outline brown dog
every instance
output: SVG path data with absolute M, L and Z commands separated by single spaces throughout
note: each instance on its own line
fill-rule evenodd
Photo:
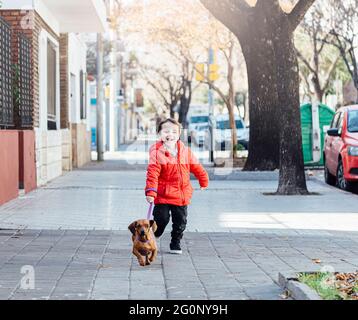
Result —
M 150 265 L 155 259 L 158 251 L 155 239 L 154 234 L 157 228 L 156 222 L 153 220 L 139 220 L 132 222 L 128 227 L 132 234 L 133 248 L 133 253 L 138 259 L 138 261 L 141 266 Z

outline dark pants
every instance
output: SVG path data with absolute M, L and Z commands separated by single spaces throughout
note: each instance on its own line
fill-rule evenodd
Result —
M 153 212 L 153 216 L 155 221 L 157 225 L 157 230 L 155 233 L 155 237 L 160 237 L 163 233 L 170 220 L 170 212 L 172 217 L 172 233 L 171 231 L 172 242 L 180 242 L 183 236 L 183 233 L 186 227 L 187 221 L 187 206 L 180 206 L 165 204 L 156 204 Z

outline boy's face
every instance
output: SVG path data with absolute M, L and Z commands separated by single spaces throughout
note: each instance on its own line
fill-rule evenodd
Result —
M 166 145 L 170 147 L 174 147 L 179 139 L 180 135 L 180 128 L 176 125 L 172 123 L 168 122 L 166 123 L 164 123 L 160 132 L 159 133 L 160 138 Z

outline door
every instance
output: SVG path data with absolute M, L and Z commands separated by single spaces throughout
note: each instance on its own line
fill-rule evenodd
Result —
M 334 167 L 334 163 L 332 151 L 333 139 L 337 137 L 326 135 L 325 142 L 325 155 L 326 165 L 330 173 L 336 175 L 336 168 Z M 341 113 L 337 112 L 334 117 L 332 121 L 332 123 L 330 127 L 331 129 L 339 127 L 338 126 L 338 122 L 340 118 Z
M 339 137 L 332 137 L 332 145 L 331 150 L 332 160 L 331 158 L 332 164 L 332 174 L 336 174 L 337 169 L 338 165 L 338 161 L 341 149 L 342 149 L 343 142 L 341 136 L 337 136 Z M 337 126 L 339 132 L 341 135 L 342 131 L 343 121 L 346 113 L 342 112 L 338 121 Z

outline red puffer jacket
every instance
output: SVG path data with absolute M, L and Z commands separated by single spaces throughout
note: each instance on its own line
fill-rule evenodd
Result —
M 146 196 L 150 196 L 155 197 L 154 204 L 170 204 L 180 206 L 184 206 L 189 204 L 193 193 L 193 189 L 189 179 L 192 172 L 199 181 L 201 187 L 207 187 L 209 182 L 208 174 L 189 148 L 184 145 L 184 143 L 179 140 L 177 144 L 178 153 L 177 157 L 172 156 L 165 148 L 162 141 L 158 142 L 150 148 L 150 155 L 149 164 L 147 170 L 147 176 L 145 192 Z

